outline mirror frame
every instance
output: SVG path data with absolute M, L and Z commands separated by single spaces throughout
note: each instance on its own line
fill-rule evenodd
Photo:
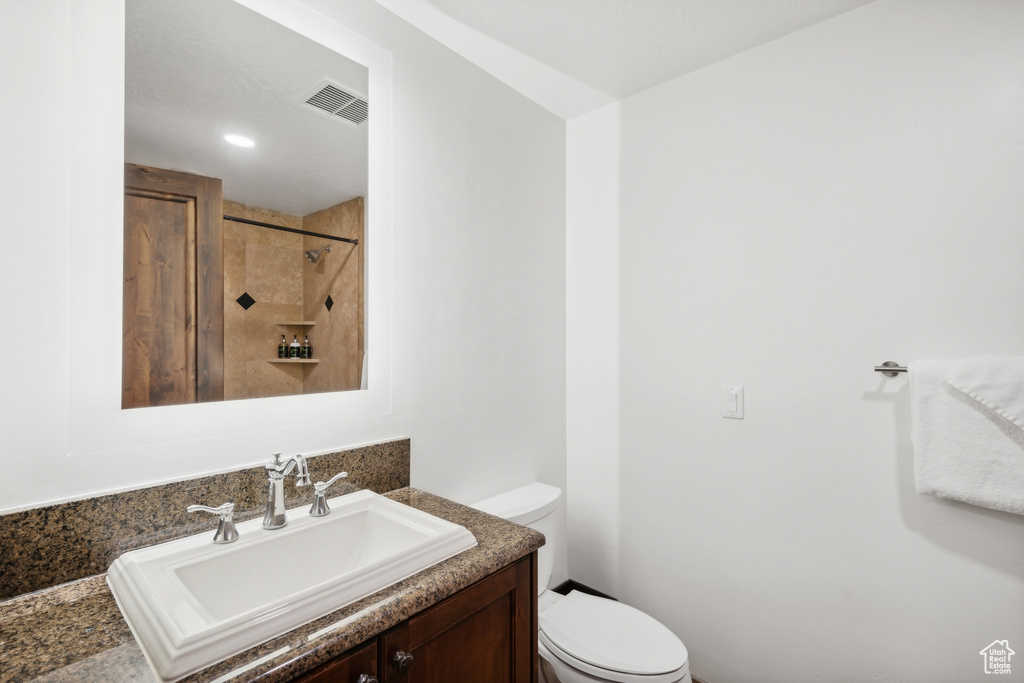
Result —
M 347 435 L 339 427 L 344 421 L 390 414 L 392 409 L 392 53 L 295 0 L 234 0 L 244 6 L 369 68 L 369 157 L 366 208 L 366 259 L 365 344 L 368 372 L 367 389 L 361 390 L 121 410 L 121 301 L 123 259 L 124 45 L 95 45 L 87 36 L 88 26 L 82 26 L 76 43 L 84 49 L 96 48 L 103 58 L 83 61 L 81 81 L 99 85 L 83 115 L 68 157 L 75 180 L 71 188 L 71 231 L 69 353 L 68 454 L 72 456 L 105 455 L 103 468 L 119 463 L 129 471 L 148 471 L 145 455 L 173 459 L 173 470 L 194 471 L 216 454 L 218 465 L 225 466 L 225 459 L 252 462 L 275 450 L 321 450 L 360 441 L 360 430 Z M 124 36 L 124 3 L 119 0 L 89 14 L 90 21 L 112 21 Z M 102 144 L 110 140 L 120 140 L 116 146 Z

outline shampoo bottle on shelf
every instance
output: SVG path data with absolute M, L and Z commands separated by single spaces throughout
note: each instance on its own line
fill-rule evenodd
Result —
M 300 345 L 297 339 L 297 335 L 293 337 L 293 341 L 290 345 L 290 351 L 289 358 L 296 359 L 300 358 Z
M 282 337 L 278 349 L 278 359 L 284 359 L 288 358 L 288 346 L 285 335 L 282 334 Z
M 308 335 L 305 335 L 305 340 L 301 352 L 301 357 L 307 359 L 312 359 L 312 347 L 309 341 Z

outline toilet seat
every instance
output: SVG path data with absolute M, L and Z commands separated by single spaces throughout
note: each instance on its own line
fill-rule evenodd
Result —
M 541 612 L 539 638 L 548 650 L 567 665 L 601 679 L 623 683 L 670 683 L 679 680 L 687 669 L 687 651 L 681 641 L 666 627 L 649 615 L 622 603 L 574 591 Z
M 590 665 L 575 658 L 555 646 L 541 633 L 539 637 L 538 649 L 541 658 L 555 668 L 556 675 L 563 677 L 565 681 L 585 680 L 589 683 L 593 681 L 598 681 L 610 683 L 681 683 L 688 680 L 688 662 L 674 672 L 655 675 L 638 675 L 608 670 Z M 556 663 L 568 670 L 585 678 L 571 678 L 558 669 Z M 552 681 L 549 677 L 541 681 Z

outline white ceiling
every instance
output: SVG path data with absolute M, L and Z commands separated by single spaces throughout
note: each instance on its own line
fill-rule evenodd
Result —
M 367 124 L 357 127 L 302 108 L 303 95 L 327 77 L 363 97 L 369 93 L 366 68 L 229 0 L 126 0 L 126 161 L 223 178 L 226 199 L 302 216 L 357 196 L 366 196 Z M 872 0 L 375 0 L 560 117 L 568 119 L 866 4 Z M 222 140 L 227 132 L 253 137 L 257 144 L 253 149 L 234 148 Z
M 563 118 L 570 118 L 800 30 L 866 4 L 873 0 L 376 0 L 383 5 L 454 49 Z M 549 79 L 546 86 L 535 81 Z M 486 51 L 480 45 L 490 42 Z
M 125 161 L 224 179 L 225 199 L 302 216 L 367 193 L 367 123 L 357 125 L 302 106 L 309 92 L 326 78 L 365 98 L 368 94 L 368 69 L 230 0 L 126 0 L 126 66 Z M 230 132 L 252 138 L 257 146 L 243 149 L 226 143 L 222 137 Z

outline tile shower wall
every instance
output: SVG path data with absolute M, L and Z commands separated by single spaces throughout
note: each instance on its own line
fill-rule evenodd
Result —
M 359 246 L 304 235 L 304 250 L 317 250 L 329 243 L 332 252 L 323 254 L 316 265 L 304 261 L 303 319 L 317 323 L 309 331 L 314 355 L 321 360 L 309 373 L 304 386 L 304 393 L 360 389 L 363 354 L 363 288 L 364 284 L 363 253 L 364 199 L 359 197 L 304 217 L 304 230 L 359 240 Z
M 268 359 L 275 359 L 281 334 L 299 334 L 299 330 L 284 329 L 276 325 L 277 321 L 300 320 L 303 314 L 303 235 L 253 226 L 227 220 L 223 222 L 225 301 L 225 400 L 299 394 L 303 393 L 304 367 L 268 363 Z M 224 214 L 302 230 L 303 218 L 225 200 Z M 237 300 L 247 294 L 256 302 L 246 307 Z
M 225 400 L 356 389 L 360 387 L 362 359 L 363 263 L 361 246 L 259 227 L 227 220 L 223 221 L 225 298 Z M 357 198 L 304 217 L 291 215 L 225 200 L 224 214 L 272 224 L 361 240 L 363 232 L 363 198 Z M 318 364 L 287 364 L 267 362 L 275 358 L 282 333 L 289 342 L 309 335 Z M 332 252 L 323 254 L 316 265 L 304 258 L 305 250 L 316 250 L 329 244 Z M 312 321 L 315 325 L 280 325 L 287 321 Z

